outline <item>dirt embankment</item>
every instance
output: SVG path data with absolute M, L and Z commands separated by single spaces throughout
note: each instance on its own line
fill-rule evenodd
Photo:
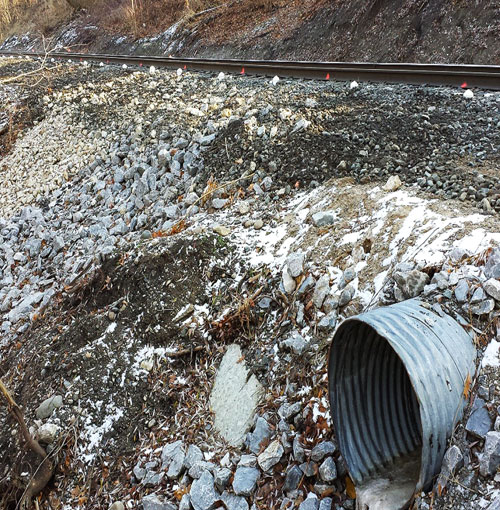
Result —
M 495 0 L 480 0 L 473 2 L 465 0 L 407 0 L 403 2 L 393 2 L 389 0 L 321 0 L 257 2 L 250 0 L 229 2 L 195 14 L 191 11 L 179 10 L 178 16 L 164 16 L 154 0 L 144 1 L 158 16 L 135 17 L 119 16 L 113 10 L 102 15 L 102 10 L 79 11 L 71 19 L 53 28 L 51 35 L 55 46 L 87 51 L 157 54 L 169 54 L 187 56 L 333 60 L 350 61 L 398 61 L 500 64 L 500 48 L 497 42 L 500 36 L 500 4 Z M 33 35 L 25 38 L 11 37 L 0 48 L 40 48 L 40 40 Z M 16 30 L 22 34 L 23 28 L 21 24 Z M 124 7 L 118 2 L 116 9 Z M 181 17 L 175 25 L 170 24 Z M 137 39 L 145 34 L 150 36 Z

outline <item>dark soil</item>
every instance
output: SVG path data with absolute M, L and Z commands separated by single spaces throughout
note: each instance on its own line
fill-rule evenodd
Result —
M 98 268 L 71 287 L 26 333 L 19 343 L 0 354 L 0 376 L 25 414 L 28 425 L 33 424 L 35 408 L 50 395 L 61 394 L 64 399 L 63 407 L 55 411 L 50 421 L 60 424 L 64 429 L 58 443 L 50 447 L 59 465 L 55 483 L 63 484 L 70 472 L 77 477 L 78 470 L 88 471 L 90 465 L 102 475 L 103 462 L 107 462 L 106 473 L 114 483 L 128 483 L 131 469 L 123 470 L 123 463 L 130 465 L 141 442 L 149 437 L 153 424 L 163 426 L 155 432 L 157 438 L 169 435 L 172 418 L 183 397 L 176 385 L 176 378 L 188 378 L 198 363 L 203 363 L 214 347 L 208 344 L 203 325 L 189 328 L 173 318 L 187 304 L 210 303 L 213 297 L 207 287 L 211 278 L 220 279 L 221 272 L 208 272 L 208 267 L 215 269 L 230 250 L 216 238 L 204 237 L 197 240 L 162 240 L 154 247 L 124 253 L 109 258 Z M 20 476 L 21 472 L 32 472 L 36 467 L 24 454 L 17 435 L 10 434 L 16 427 L 4 406 L 0 406 L 0 464 L 4 478 L 0 479 L 0 493 L 6 494 L 6 501 L 16 485 L 23 486 Z M 111 426 L 106 429 L 97 456 L 88 458 L 88 467 L 72 461 L 77 454 L 85 456 L 84 442 L 91 441 L 88 431 L 98 427 L 110 416 L 119 412 Z M 186 352 L 181 355 L 164 358 L 152 352 L 153 367 L 146 371 L 138 363 L 140 351 L 148 347 Z M 97 497 L 98 485 L 85 493 L 85 497 Z M 196 381 L 190 389 L 201 391 Z

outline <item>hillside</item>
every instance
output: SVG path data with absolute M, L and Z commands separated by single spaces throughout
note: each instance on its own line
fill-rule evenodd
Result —
M 49 47 L 72 48 L 79 51 L 124 52 L 186 56 L 304 59 L 355 61 L 401 61 L 500 64 L 500 4 L 495 0 L 483 0 L 472 2 L 468 0 L 410 0 L 395 2 L 388 0 L 310 0 L 298 1 L 246 0 L 223 2 L 216 0 L 181 0 L 170 2 L 163 0 L 117 0 L 113 2 L 94 1 L 85 9 L 71 9 L 66 0 L 45 0 L 27 5 L 23 3 L 13 18 L 0 29 L 6 39 L 3 48 L 43 48 L 41 33 Z M 14 2 L 31 0 L 2 0 Z

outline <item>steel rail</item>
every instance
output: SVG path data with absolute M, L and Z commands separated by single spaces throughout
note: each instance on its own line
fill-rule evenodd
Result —
M 236 73 L 251 75 L 273 76 L 322 80 L 351 80 L 396 83 L 418 84 L 500 90 L 500 66 L 459 64 L 380 63 L 338 62 L 277 61 L 255 60 L 185 58 L 165 56 L 90 54 L 67 52 L 50 52 L 49 57 L 59 59 L 86 60 L 109 63 L 163 67 L 183 68 L 189 70 Z M 9 56 L 20 56 L 45 57 L 45 53 L 2 51 L 0 55 Z

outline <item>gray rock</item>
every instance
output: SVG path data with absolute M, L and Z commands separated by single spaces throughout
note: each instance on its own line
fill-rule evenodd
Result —
M 298 331 L 292 331 L 289 336 L 285 340 L 281 342 L 282 347 L 287 348 L 294 352 L 294 353 L 299 355 L 303 353 L 307 348 L 308 344 L 302 336 Z
M 485 438 L 487 433 L 491 430 L 492 422 L 485 404 L 484 400 L 478 397 L 476 397 L 474 401 L 471 413 L 466 425 L 466 431 L 480 438 Z
M 109 510 L 125 510 L 125 507 L 122 501 L 117 501 L 115 502 L 114 502 L 110 505 Z
M 210 398 L 210 405 L 215 414 L 214 424 L 217 431 L 233 446 L 240 446 L 244 441 L 246 434 L 251 429 L 256 408 L 263 394 L 263 388 L 255 375 L 249 375 L 245 362 L 241 362 L 242 353 L 238 345 L 233 344 L 228 347 L 218 370 L 214 386 Z
M 179 504 L 179 509 L 177 510 L 191 510 L 192 506 L 191 505 L 191 498 L 189 494 L 184 494 L 181 499 L 181 500 Z
M 255 490 L 257 482 L 259 478 L 260 474 L 259 470 L 257 468 L 243 467 L 238 467 L 235 473 L 233 481 L 233 489 L 236 495 L 241 496 L 250 496 Z
M 39 419 L 44 419 L 50 417 L 54 410 L 62 406 L 63 401 L 62 396 L 58 395 L 50 397 L 42 402 L 39 406 L 36 411 L 36 417 Z
M 304 269 L 305 254 L 301 252 L 294 252 L 289 254 L 286 260 L 286 267 L 288 272 L 291 277 L 295 278 L 301 275 Z
M 268 471 L 275 465 L 279 462 L 284 453 L 284 449 L 279 440 L 275 440 L 269 444 L 269 445 L 258 457 L 258 461 L 259 465 L 264 472 Z
M 300 510 L 318 510 L 320 505 L 319 500 L 315 494 L 311 493 L 310 493 L 306 499 L 300 504 L 299 509 Z
M 226 491 L 221 495 L 221 499 L 225 506 L 227 510 L 248 510 L 249 506 L 245 498 L 241 496 L 237 496 L 229 493 Z
M 394 279 L 405 299 L 409 299 L 418 296 L 423 290 L 425 286 L 429 281 L 429 277 L 427 274 L 417 270 L 413 270 L 408 272 L 400 272 L 398 271 L 394 273 Z
M 337 310 L 339 306 L 339 300 L 338 296 L 328 295 L 323 303 L 323 309 L 324 311 L 327 315 Z
M 261 185 L 261 186 L 265 191 L 269 191 L 271 189 L 272 185 L 272 181 L 271 177 L 267 176 L 262 180 Z
M 328 275 L 322 275 L 318 280 L 315 286 L 312 299 L 314 304 L 317 309 L 320 309 L 325 299 L 330 292 L 330 285 L 329 283 L 330 279 Z
M 271 435 L 271 429 L 267 421 L 263 417 L 258 417 L 256 423 L 254 431 L 248 435 L 248 447 L 251 452 L 257 455 L 259 454 L 263 445 L 270 439 Z
M 342 307 L 346 305 L 351 301 L 354 296 L 355 292 L 355 290 L 351 285 L 347 285 L 342 291 L 339 298 L 339 307 Z
M 485 477 L 491 476 L 496 473 L 497 470 L 500 465 L 500 432 L 491 431 L 486 434 L 486 436 L 483 453 L 480 456 L 480 461 L 479 470 L 481 475 Z
M 203 461 L 196 461 L 191 467 L 188 472 L 189 476 L 194 479 L 199 479 L 205 471 L 212 472 L 214 471 L 215 467 L 213 463 L 202 460 Z
M 282 491 L 285 493 L 293 491 L 297 489 L 302 478 L 303 474 L 302 470 L 296 465 L 294 465 L 288 469 Z
M 216 209 L 221 209 L 225 207 L 228 203 L 229 201 L 228 199 L 214 198 L 212 201 L 212 206 Z
M 310 462 L 305 462 L 303 463 L 299 466 L 305 476 L 309 477 L 313 476 L 316 476 L 318 472 L 318 467 L 316 463 L 315 462 L 309 461 Z
M 497 301 L 500 301 L 500 281 L 496 279 L 491 278 L 484 282 L 483 287 L 487 294 L 492 297 Z
M 213 134 L 207 135 L 202 137 L 199 141 L 200 145 L 204 146 L 209 145 L 215 140 L 216 135 L 215 133 Z
M 179 476 L 182 471 L 184 467 L 185 455 L 184 451 L 180 448 L 175 454 L 171 460 L 167 473 L 167 477 L 170 479 L 175 479 Z
M 441 472 L 438 478 L 438 483 L 441 488 L 442 489 L 446 487 L 451 477 L 453 477 L 458 470 L 464 465 L 464 459 L 462 454 L 457 445 L 452 445 L 446 452 L 443 459 L 441 470 Z
M 301 463 L 305 461 L 305 451 L 300 442 L 297 436 L 295 436 L 293 442 L 293 454 L 295 461 Z
M 232 473 L 230 469 L 223 467 L 224 468 L 219 468 L 215 470 L 215 484 L 217 489 L 221 492 L 225 490 L 230 480 Z
M 335 329 L 337 322 L 338 316 L 336 311 L 333 311 L 322 317 L 318 323 L 318 329 L 323 330 L 327 331 Z
M 303 405 L 299 402 L 293 403 L 295 404 L 290 404 L 286 402 L 279 408 L 278 413 L 281 418 L 287 421 L 288 421 L 301 411 Z
M 185 468 L 189 470 L 196 462 L 204 460 L 203 454 L 201 450 L 198 446 L 194 445 L 189 445 L 184 461 Z
M 172 443 L 170 443 L 164 446 L 161 453 L 162 469 L 166 468 L 174 458 L 180 452 L 184 453 L 184 446 L 182 441 L 179 440 Z
M 311 459 L 316 462 L 321 461 L 325 457 L 333 454 L 336 450 L 334 443 L 330 441 L 325 441 L 318 444 L 312 449 L 311 454 Z
M 140 481 L 144 478 L 146 474 L 146 470 L 140 466 L 139 462 L 138 464 L 135 465 L 133 469 L 133 473 L 135 477 L 138 481 Z
M 476 304 L 481 302 L 485 300 L 487 296 L 486 295 L 484 291 L 481 287 L 477 287 L 479 288 L 476 288 L 471 297 L 470 302 L 472 304 Z
M 257 459 L 256 455 L 252 454 L 248 454 L 250 455 L 242 455 L 239 462 L 238 461 L 238 466 L 249 467 L 255 467 L 257 464 Z
M 488 506 L 485 510 L 500 510 L 500 496 L 497 496 Z
M 454 292 L 456 300 L 460 303 L 463 303 L 467 301 L 469 292 L 469 287 L 468 283 L 466 279 L 461 279 L 455 288 Z
M 332 457 L 328 457 L 321 465 L 319 468 L 319 472 L 321 479 L 325 482 L 333 482 L 337 477 L 337 471 L 335 463 Z
M 475 315 L 479 316 L 481 315 L 488 314 L 492 311 L 493 311 L 495 306 L 495 302 L 494 299 L 487 299 L 483 301 L 476 304 L 472 304 L 470 307 L 470 311 Z
M 287 268 L 286 265 L 283 269 L 282 274 L 282 282 L 283 288 L 286 294 L 290 294 L 294 292 L 296 288 L 296 283 L 294 279 L 289 273 Z
M 190 492 L 191 504 L 195 510 L 212 510 L 215 506 L 215 504 L 219 497 L 214 488 L 214 480 L 209 471 L 205 471 L 199 479 L 195 480 L 192 484 Z
M 37 429 L 37 433 L 38 441 L 47 444 L 52 444 L 57 438 L 59 434 L 61 429 L 58 425 L 51 423 L 46 423 Z
M 310 275 L 308 275 L 302 282 L 297 290 L 297 296 L 301 296 L 311 290 L 315 285 L 315 279 Z
M 156 494 L 152 494 L 142 498 L 141 502 L 142 504 L 143 510 L 177 510 L 175 505 L 171 503 L 165 502 L 165 503 L 160 500 Z
M 312 215 L 312 220 L 314 225 L 318 227 L 327 226 L 333 225 L 336 220 L 336 215 L 334 211 L 324 211 L 322 212 L 318 212 Z
M 160 485 L 159 484 L 163 478 L 163 473 L 159 474 L 158 472 L 151 470 L 147 470 L 146 473 L 141 482 L 145 487 L 154 487 L 158 485 Z
M 435 284 L 440 290 L 444 290 L 448 288 L 449 284 L 448 278 L 446 273 L 442 272 L 438 272 L 440 273 L 435 273 L 431 281 L 431 284 Z
M 333 509 L 332 502 L 332 498 L 328 497 L 324 498 L 323 498 L 320 503 L 319 510 L 331 510 Z

